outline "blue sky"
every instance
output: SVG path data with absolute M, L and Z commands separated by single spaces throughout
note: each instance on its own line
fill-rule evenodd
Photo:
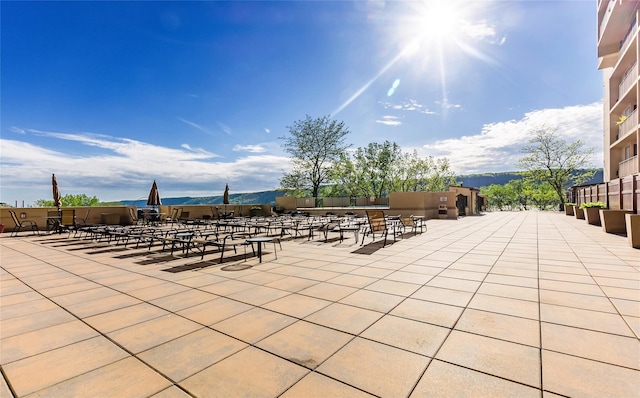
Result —
M 119 2 L 1 2 L 0 201 L 28 205 L 51 196 L 50 175 L 55 172 L 63 195 L 84 193 L 104 201 L 145 198 L 155 178 L 162 197 L 220 195 L 228 182 L 232 193 L 275 189 L 290 164 L 279 139 L 296 120 L 327 115 L 344 122 L 351 132 L 347 138 L 354 148 L 388 140 L 424 156 L 447 157 L 459 174 L 514 170 L 531 128 L 542 126 L 556 127 L 569 142 L 580 138 L 596 150 L 593 166 L 602 167 L 602 74 L 597 70 L 595 1 L 403 1 Z

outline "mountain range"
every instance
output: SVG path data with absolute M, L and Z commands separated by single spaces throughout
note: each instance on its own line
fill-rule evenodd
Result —
M 491 173 L 464 175 L 457 176 L 457 180 L 465 187 L 480 188 L 494 184 L 501 185 L 505 184 L 514 179 L 522 179 L 522 174 L 518 172 L 502 172 L 498 173 Z M 265 204 L 269 203 L 275 205 L 275 198 L 284 195 L 283 191 L 279 190 L 273 190 L 260 192 L 229 194 L 230 204 Z M 163 205 L 197 205 L 201 204 L 216 205 L 223 205 L 223 195 L 218 196 L 196 197 L 184 197 L 162 198 Z M 142 207 L 146 206 L 146 199 L 140 200 L 124 200 L 120 201 L 121 205 Z M 584 184 L 597 184 L 603 182 L 603 169 L 598 169 L 594 177 Z

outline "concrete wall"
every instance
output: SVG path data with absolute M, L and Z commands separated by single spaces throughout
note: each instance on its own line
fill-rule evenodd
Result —
M 65 207 L 65 209 L 75 209 L 77 223 L 83 221 L 89 211 L 86 223 L 93 224 L 112 224 L 127 225 L 131 223 L 129 212 L 129 206 L 101 206 L 99 207 Z M 15 211 L 18 218 L 31 220 L 35 222 L 40 230 L 45 230 L 47 223 L 47 215 L 48 211 L 56 211 L 56 207 L 28 208 L 13 208 L 8 207 L 4 208 L 0 208 L 0 224 L 4 224 L 6 233 L 14 229 L 15 225 L 9 213 L 9 210 Z M 130 206 L 135 210 L 136 206 Z
M 389 198 L 389 214 L 394 215 L 411 216 L 409 215 L 419 216 L 423 216 L 427 219 L 440 218 L 439 209 L 439 205 L 446 205 L 447 211 L 446 218 L 457 219 L 457 210 L 455 200 L 456 192 L 391 192 Z

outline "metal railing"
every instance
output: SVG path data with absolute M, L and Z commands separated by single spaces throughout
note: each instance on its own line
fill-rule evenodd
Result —
M 302 198 L 296 198 L 296 204 L 297 208 L 307 208 L 330 207 L 363 207 L 374 206 L 376 207 L 389 205 L 389 198 L 387 197 L 380 198 L 374 197 L 306 197 Z

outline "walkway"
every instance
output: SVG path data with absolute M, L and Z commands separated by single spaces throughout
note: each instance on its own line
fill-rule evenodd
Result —
M 314 397 L 478 397 L 639 397 L 640 387 L 640 252 L 629 247 L 624 237 L 607 234 L 583 221 L 557 213 L 529 212 L 502 212 L 451 220 L 428 220 L 428 231 L 367 254 L 351 253 L 359 248 L 351 236 L 342 243 L 308 242 L 304 239 L 285 241 L 275 260 L 271 248 L 266 249 L 262 265 L 255 258 L 223 267 L 194 258 L 175 258 L 119 246 L 74 241 L 63 236 L 0 238 L 1 284 L 0 396 L 97 397 Z

